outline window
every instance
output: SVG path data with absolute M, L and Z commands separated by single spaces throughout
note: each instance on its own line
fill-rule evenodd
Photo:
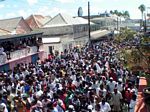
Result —
M 53 53 L 54 46 L 49 46 L 49 53 Z

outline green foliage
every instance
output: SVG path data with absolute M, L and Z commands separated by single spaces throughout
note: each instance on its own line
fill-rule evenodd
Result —
M 143 4 L 142 4 L 137 8 L 141 11 L 142 15 L 143 13 L 146 9 L 146 6 Z
M 141 12 L 141 18 L 142 16 L 141 20 L 142 18 L 141 25 L 141 26 L 145 25 L 143 23 L 143 14 L 146 9 L 146 6 L 143 4 L 141 4 L 138 8 Z
M 116 36 L 116 40 L 119 42 L 121 42 L 125 40 L 129 40 L 134 38 L 134 36 L 136 33 L 136 32 L 130 29 L 126 28 L 122 28 L 120 31 L 120 34 Z
M 121 11 L 123 12 L 116 10 L 112 11 L 111 9 L 110 13 L 113 14 L 115 14 L 120 17 L 122 16 L 122 17 L 126 18 L 130 18 L 130 15 L 128 11 Z
M 123 17 L 126 18 L 130 18 L 130 15 L 128 11 L 126 11 L 123 13 Z
M 143 36 L 141 39 L 141 43 L 143 44 L 148 43 L 150 43 L 150 37 Z

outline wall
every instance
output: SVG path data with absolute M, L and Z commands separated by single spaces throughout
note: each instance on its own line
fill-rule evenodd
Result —
M 46 58 L 44 54 L 44 51 L 41 51 L 41 52 L 30 55 L 22 58 L 11 61 L 10 61 L 7 63 L 0 66 L 0 71 L 5 71 L 3 70 L 8 71 L 10 69 L 12 69 L 13 71 L 13 69 L 17 64 L 22 63 L 27 63 L 34 62 L 34 64 L 37 59 L 38 56 L 42 61 Z
M 53 43 L 51 44 L 44 44 L 44 50 L 47 54 L 48 56 L 49 52 L 49 46 L 53 46 L 54 47 L 53 52 L 53 54 L 55 50 L 59 51 L 59 53 L 63 51 L 63 48 L 61 43 Z
M 17 64 L 22 63 L 27 63 L 31 62 L 31 56 L 27 56 L 27 57 L 20 58 L 17 60 L 16 60 L 9 62 L 9 65 L 10 69 L 13 69 Z
M 59 26 L 55 27 L 57 26 L 53 27 L 48 27 L 42 28 L 34 29 L 34 31 L 44 32 L 43 36 L 50 36 L 51 35 L 52 36 L 59 35 L 72 34 L 73 32 L 73 26 L 69 25 L 67 26 Z

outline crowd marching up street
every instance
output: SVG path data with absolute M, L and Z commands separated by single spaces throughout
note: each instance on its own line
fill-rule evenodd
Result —
M 112 41 L 104 41 L 98 42 L 91 45 L 87 45 L 81 48 L 76 47 L 72 49 L 68 49 L 60 54 L 50 54 L 46 60 L 42 62 L 39 58 L 36 64 L 30 63 L 21 63 L 17 65 L 14 69 L 7 72 L 3 71 L 0 74 L 0 112 L 125 112 L 123 107 L 127 106 L 128 109 L 126 111 L 130 112 L 134 112 L 134 108 L 136 104 L 136 98 L 137 96 L 139 79 L 138 76 L 131 71 L 124 67 L 120 60 L 117 58 L 117 54 L 121 46 Z

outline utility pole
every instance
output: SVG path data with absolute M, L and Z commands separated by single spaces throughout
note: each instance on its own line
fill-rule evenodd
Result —
M 89 43 L 91 43 L 91 33 L 90 20 L 90 2 L 88 0 L 88 31 L 89 39 Z
M 145 18 L 144 25 L 144 31 L 146 34 L 147 29 L 147 25 L 146 14 L 144 14 L 144 20 Z
M 117 16 L 117 31 L 119 31 L 119 18 Z

